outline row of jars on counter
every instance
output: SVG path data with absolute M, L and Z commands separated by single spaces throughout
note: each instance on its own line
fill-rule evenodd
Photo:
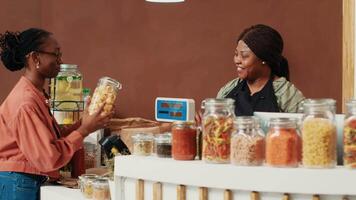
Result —
M 230 99 L 208 99 L 204 101 L 205 111 L 203 118 L 203 160 L 215 163 L 226 163 L 230 162 L 230 157 L 232 163 L 240 165 L 261 165 L 265 161 L 266 165 L 282 167 L 284 166 L 291 167 L 295 167 L 302 163 L 302 167 L 313 168 L 330 168 L 336 166 L 336 162 L 337 134 L 335 120 L 335 101 L 328 99 L 308 99 L 303 102 L 303 116 L 301 125 L 298 127 L 297 119 L 279 118 L 272 118 L 269 122 L 269 130 L 265 139 L 258 122 L 251 122 L 253 119 L 243 118 L 235 118 L 234 111 L 234 100 Z M 347 103 L 348 111 L 346 115 L 344 130 L 344 165 L 352 168 L 356 168 L 356 101 L 352 100 Z M 299 127 L 301 131 L 301 136 L 299 133 Z
M 93 174 L 84 174 L 80 176 L 79 177 L 78 184 L 81 192 L 86 199 L 101 200 L 110 200 L 111 198 L 110 199 L 109 179 L 105 177 L 103 177 Z
M 269 122 L 269 130 L 266 137 L 261 128 L 257 118 L 249 117 L 235 117 L 234 112 L 234 101 L 231 99 L 208 99 L 203 102 L 205 112 L 204 113 L 202 123 L 202 159 L 207 162 L 212 163 L 232 163 L 238 165 L 261 165 L 265 163 L 270 166 L 283 167 L 296 167 L 300 164 L 308 168 L 330 168 L 336 166 L 336 155 L 337 137 L 335 121 L 335 104 L 331 101 L 327 99 L 309 99 L 305 101 L 303 105 L 304 114 L 300 128 L 298 125 L 298 120 L 290 118 L 272 118 Z M 196 128 L 193 122 L 174 122 L 172 130 L 172 141 L 169 135 L 161 135 L 156 138 L 157 157 L 169 157 L 172 149 L 172 157 L 177 160 L 193 160 L 197 154 L 199 141 Z M 346 116 L 344 130 L 344 165 L 352 168 L 356 168 L 356 101 L 353 100 L 347 103 L 348 108 L 348 112 Z M 141 149 L 143 141 L 141 136 L 134 136 L 134 154 L 142 155 Z M 153 149 L 153 138 L 149 139 L 150 136 L 146 136 L 151 145 L 146 148 Z M 300 134 L 299 127 L 302 134 Z
M 158 157 L 167 158 L 173 157 L 173 159 L 178 160 L 193 160 L 196 158 L 198 150 L 198 138 L 197 129 L 194 122 L 184 122 L 178 121 L 173 123 L 172 129 L 172 133 L 159 134 L 155 138 L 151 135 L 145 134 L 137 134 L 132 136 L 133 142 L 133 155 L 147 156 L 152 155 L 154 151 Z

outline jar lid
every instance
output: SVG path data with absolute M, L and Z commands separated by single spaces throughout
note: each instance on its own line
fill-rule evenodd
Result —
M 286 128 L 296 128 L 298 121 L 298 119 L 296 118 L 271 118 L 269 121 L 269 126 L 273 126 L 273 127 L 277 126 L 278 127 L 280 126 Z
M 118 81 L 110 77 L 103 77 L 99 79 L 99 82 L 103 83 L 107 83 L 106 82 L 111 84 L 112 85 L 117 89 L 119 90 L 122 89 L 122 84 Z
M 74 64 L 60 64 L 60 69 L 62 70 L 77 69 L 78 67 L 78 65 Z
M 134 141 L 153 141 L 154 139 L 153 135 L 151 134 L 140 133 L 133 135 L 132 138 Z
M 174 126 L 181 125 L 188 126 L 195 125 L 195 122 L 193 121 L 174 121 L 172 125 Z
M 172 137 L 171 133 L 167 132 L 168 133 L 160 134 L 156 135 L 155 140 L 156 143 L 162 143 L 166 144 L 166 143 L 170 144 L 172 139 Z
M 234 106 L 235 100 L 230 98 L 208 98 L 204 100 L 203 99 L 201 106 L 202 109 L 205 109 L 206 106 L 214 106 L 218 107 L 229 106 Z
M 323 107 L 328 106 L 334 108 L 335 108 L 336 104 L 336 100 L 329 98 L 321 98 L 317 99 L 307 99 L 305 100 L 301 103 L 305 109 L 306 105 L 308 107 Z
M 100 177 L 102 178 L 96 178 L 98 179 L 94 180 L 93 185 L 96 186 L 104 186 L 109 184 L 108 179 L 109 178 Z
M 234 121 L 234 125 L 238 128 L 254 128 L 255 122 L 254 117 L 250 116 L 239 116 L 241 117 L 236 117 Z
M 92 182 L 98 178 L 99 176 L 95 174 L 84 174 L 80 176 L 79 175 L 79 179 L 85 182 Z

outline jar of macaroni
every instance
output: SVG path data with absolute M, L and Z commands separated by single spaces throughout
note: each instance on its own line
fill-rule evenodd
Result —
M 302 163 L 304 167 L 311 168 L 331 168 L 336 166 L 336 152 L 337 140 L 335 120 L 334 106 L 331 105 L 329 100 L 323 99 L 316 99 L 314 100 L 306 100 L 304 103 L 304 112 L 302 126 Z
M 99 80 L 99 81 L 95 90 L 92 97 L 90 106 L 89 107 L 89 114 L 92 114 L 96 112 L 100 109 L 100 107 L 104 105 L 103 112 L 103 114 L 107 114 L 111 112 L 113 109 L 114 105 L 118 92 L 122 87 L 121 83 L 120 83 L 116 80 L 109 77 L 104 77 Z

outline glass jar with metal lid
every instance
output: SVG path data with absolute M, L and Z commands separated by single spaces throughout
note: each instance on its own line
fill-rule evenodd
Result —
M 322 99 L 314 99 L 316 100 L 304 101 L 304 112 L 302 126 L 302 162 L 304 167 L 311 168 L 330 168 L 336 166 L 336 150 L 337 140 L 335 120 L 335 114 L 333 108 L 328 100 Z
M 93 95 L 90 106 L 89 107 L 89 114 L 92 114 L 100 109 L 101 106 L 105 105 L 103 109 L 103 113 L 106 114 L 111 112 L 114 106 L 114 105 L 118 92 L 122 87 L 121 83 L 120 83 L 116 80 L 109 77 L 104 77 L 100 79 L 94 92 Z
M 205 99 L 202 103 L 202 109 L 204 109 L 204 113 L 202 119 L 203 142 L 202 143 L 202 158 L 205 162 L 214 163 L 230 163 L 230 140 L 231 134 L 233 130 L 233 121 L 235 117 L 234 110 L 234 100 L 228 98 L 226 99 Z
M 344 165 L 349 168 L 356 168 L 356 99 L 351 99 L 353 100 L 349 100 L 346 104 L 347 110 L 345 118 L 343 134 L 344 151 L 343 162 L 344 160 Z
M 110 200 L 110 190 L 109 185 L 108 178 L 97 178 L 93 183 L 93 192 L 92 199 L 95 200 Z
M 160 134 L 156 135 L 155 140 L 156 149 L 156 153 L 158 157 L 167 158 L 172 157 L 172 137 L 171 133 L 163 133 L 165 134 Z
M 265 153 L 265 140 L 263 132 L 258 125 L 259 121 L 253 117 L 246 116 L 244 117 L 237 117 L 234 123 L 235 130 L 232 135 L 231 140 L 231 163 L 237 165 L 255 166 L 262 165 L 264 161 Z
M 306 99 L 299 103 L 298 107 L 298 111 L 296 112 L 300 113 L 304 113 L 304 104 L 305 102 L 310 103 L 316 102 L 319 101 L 323 101 L 328 102 L 328 103 L 331 107 L 332 110 L 335 115 L 336 111 L 336 100 L 335 100 L 331 98 L 321 98 L 319 99 Z
M 271 118 L 269 122 L 269 130 L 267 134 L 266 143 L 266 164 L 270 166 L 279 167 L 296 167 L 299 165 L 301 157 L 301 139 L 298 132 L 297 125 L 297 120 L 290 118 Z
M 153 147 L 154 137 L 150 134 L 139 133 L 132 136 L 133 142 L 133 153 L 134 155 L 147 156 L 151 155 L 153 151 Z
M 194 160 L 196 156 L 197 152 L 197 129 L 195 123 L 196 122 L 188 121 L 189 122 L 183 121 L 177 121 L 173 123 L 172 128 L 172 155 L 173 159 L 178 160 Z

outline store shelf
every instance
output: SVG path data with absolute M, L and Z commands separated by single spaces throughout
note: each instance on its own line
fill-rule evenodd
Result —
M 340 167 L 329 169 L 280 168 L 275 168 L 263 166 L 257 167 L 243 167 L 226 164 L 208 164 L 201 161 L 176 161 L 172 159 L 168 159 L 153 157 L 143 157 L 130 155 L 132 156 L 117 156 L 115 159 L 115 176 L 133 178 L 160 182 L 212 188 L 253 191 L 266 192 L 306 194 L 335 195 L 356 195 L 356 191 L 354 183 L 356 179 L 356 171 Z

